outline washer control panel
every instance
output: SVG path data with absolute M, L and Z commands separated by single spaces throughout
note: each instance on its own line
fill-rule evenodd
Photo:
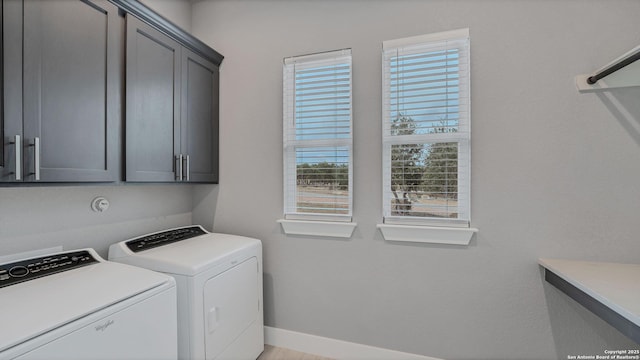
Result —
M 0 288 L 20 283 L 38 278 L 69 270 L 88 265 L 89 264 L 98 262 L 90 252 L 85 250 L 56 254 L 43 257 L 33 258 L 5 264 L 0 264 Z
M 134 253 L 165 245 L 205 234 L 207 233 L 199 226 L 191 226 L 189 227 L 180 228 L 152 234 L 131 240 L 126 242 L 127 247 Z

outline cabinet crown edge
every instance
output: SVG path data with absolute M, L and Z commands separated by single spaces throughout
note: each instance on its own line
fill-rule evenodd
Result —
M 209 60 L 219 67 L 225 57 L 200 40 L 171 22 L 145 5 L 136 0 L 108 0 L 112 3 L 125 12 L 134 16 L 154 27 L 160 31 L 171 37 L 182 45 Z

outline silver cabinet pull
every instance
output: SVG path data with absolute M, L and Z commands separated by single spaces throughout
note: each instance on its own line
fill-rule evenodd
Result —
M 190 181 L 190 156 L 188 155 L 186 155 L 184 160 L 185 162 L 185 175 L 184 177 L 185 181 Z
M 10 142 L 10 144 L 15 144 L 15 180 L 22 180 L 22 145 L 21 136 L 19 135 L 15 135 L 14 140 L 13 142 Z
M 34 141 L 35 159 L 35 180 L 38 181 L 40 180 L 40 139 L 39 137 L 35 137 Z
M 40 180 L 40 140 L 39 136 L 34 138 L 34 142 L 32 145 L 28 145 L 34 147 L 34 171 L 32 174 L 35 176 L 35 180 L 38 181 Z
M 182 154 L 175 156 L 176 164 L 176 166 L 175 177 L 177 181 L 182 181 L 183 179 L 183 155 Z

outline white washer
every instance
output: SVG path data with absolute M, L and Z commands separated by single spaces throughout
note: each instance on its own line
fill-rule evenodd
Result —
M 174 279 L 163 274 L 122 264 L 104 261 L 93 249 L 81 249 L 0 264 L 0 354 L 0 359 L 42 360 L 63 359 L 68 360 L 127 359 L 177 359 L 177 337 L 176 288 Z
M 256 359 L 264 349 L 264 336 L 262 298 L 262 246 L 260 240 L 239 236 L 208 232 L 200 226 L 193 226 L 171 229 L 138 237 L 112 245 L 109 250 L 109 260 L 121 262 L 169 274 L 176 279 L 178 294 L 178 354 L 180 359 L 208 360 L 219 359 Z

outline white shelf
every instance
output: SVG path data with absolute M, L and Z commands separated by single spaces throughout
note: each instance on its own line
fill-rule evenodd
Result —
M 289 235 L 301 235 L 325 237 L 350 238 L 357 224 L 352 222 L 341 222 L 319 221 L 289 220 L 281 219 L 276 221 L 281 224 L 284 232 Z
M 575 78 L 577 90 L 581 93 L 586 93 L 610 90 L 617 88 L 640 87 L 640 64 L 635 63 L 604 78 L 592 85 L 588 84 L 587 79 L 592 75 L 586 74 L 579 75 Z
M 582 93 L 602 91 L 618 88 L 635 87 L 640 86 L 640 61 L 635 61 L 597 81 L 595 84 L 588 84 L 587 79 L 592 75 L 588 74 L 577 75 L 575 79 L 577 89 Z M 612 61 L 594 73 L 599 73 L 613 65 L 624 60 L 628 60 L 639 53 L 640 53 L 640 46 L 638 46 Z
M 386 241 L 414 242 L 440 244 L 468 246 L 473 235 L 479 229 L 464 227 L 447 227 L 425 226 L 414 226 L 386 224 L 377 224 Z
M 604 263 L 557 259 L 539 259 L 539 264 L 545 268 L 545 279 L 632 339 L 640 343 L 640 264 Z

